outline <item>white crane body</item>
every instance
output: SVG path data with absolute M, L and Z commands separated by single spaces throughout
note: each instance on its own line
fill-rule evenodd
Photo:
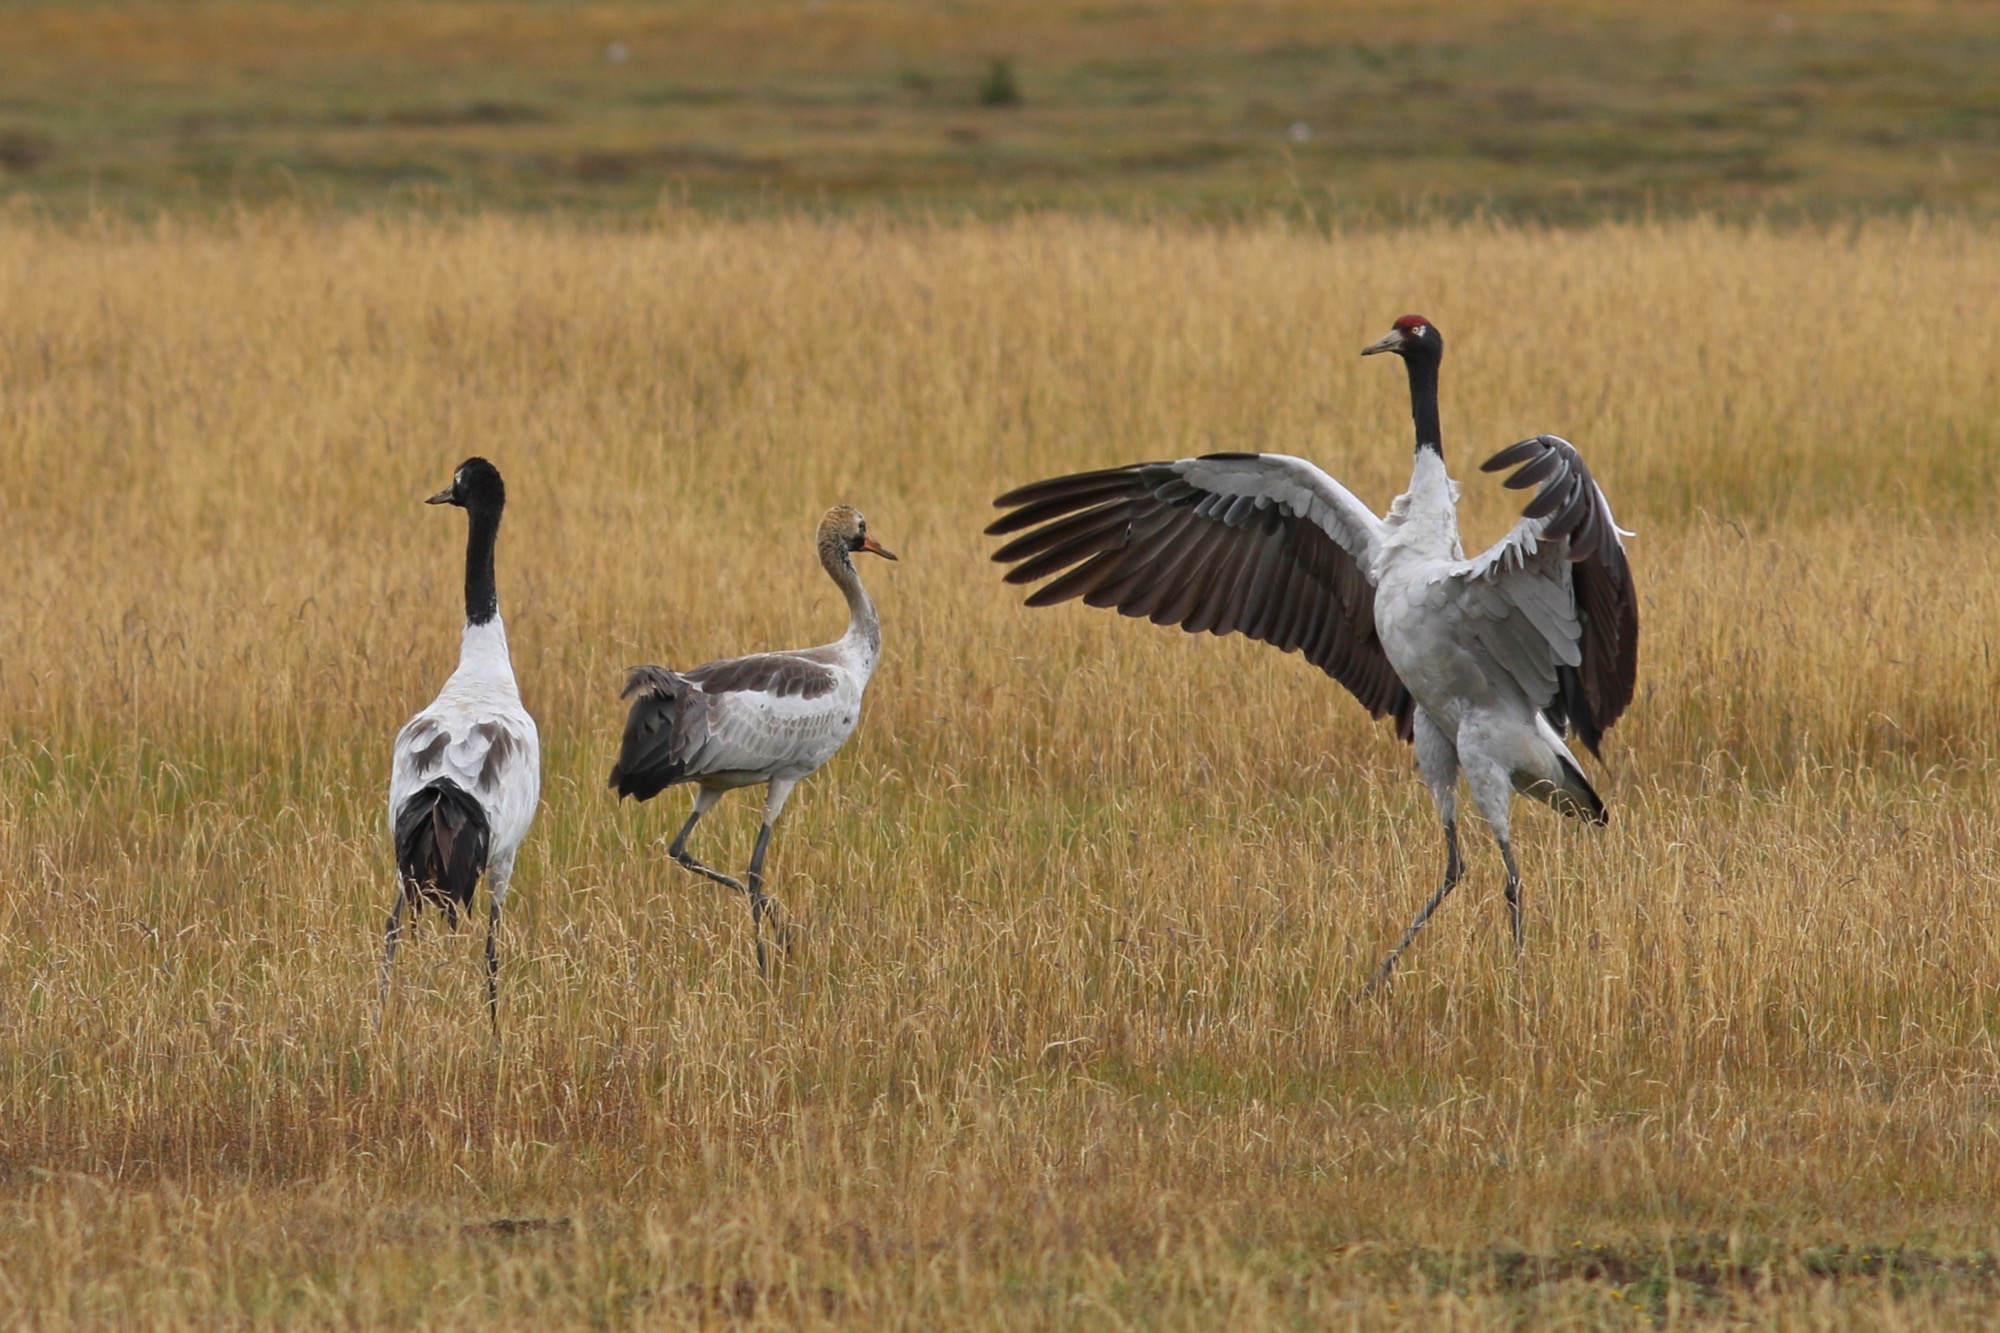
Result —
M 540 804 L 539 734 L 521 699 L 498 606 L 493 559 L 506 491 L 497 469 L 480 457 L 461 463 L 452 485 L 427 501 L 464 507 L 469 515 L 465 589 L 466 616 L 457 666 L 435 698 L 400 729 L 392 750 L 387 817 L 398 864 L 399 893 L 386 928 L 378 1022 L 386 1003 L 404 910 L 420 911 L 427 902 L 437 905 L 453 923 L 470 905 L 479 879 L 487 880 L 490 902 L 486 950 L 489 1013 L 498 1031 L 497 933 L 516 858 Z
M 412 795 L 442 777 L 473 796 L 484 811 L 490 832 L 489 888 L 498 902 L 509 892 L 513 864 L 539 806 L 540 758 L 538 730 L 521 699 L 508 654 L 504 627 L 498 615 L 489 623 L 465 627 L 458 666 L 431 704 L 410 719 L 398 734 L 393 751 L 388 808 L 391 829 Z

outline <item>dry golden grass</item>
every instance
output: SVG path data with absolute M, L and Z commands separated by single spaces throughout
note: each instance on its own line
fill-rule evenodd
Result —
M 1155 1326 L 1700 1321 L 1946 1326 L 1993 1312 L 1999 1195 L 1994 668 L 2000 234 L 1925 221 L 1797 233 L 1691 224 L 1558 233 L 1465 227 L 1325 237 L 1264 226 L 1217 233 L 1059 219 L 961 227 L 665 218 L 642 230 L 255 217 L 227 229 L 0 229 L 0 709 L 0 1312 L 42 1323 L 667 1324 L 728 1321 Z M 1637 538 L 1646 625 L 1640 697 L 1594 769 L 1615 813 L 1601 832 L 1522 814 L 1530 949 L 1510 957 L 1490 843 L 1388 996 L 1348 1001 L 1435 879 L 1438 835 L 1407 751 L 1297 658 L 1080 611 L 1026 612 L 986 560 L 990 496 L 1050 471 L 1210 448 L 1286 448 L 1314 457 L 1380 505 L 1408 473 L 1403 379 L 1356 350 L 1412 307 L 1446 330 L 1446 452 L 1467 484 L 1470 539 L 1497 535 L 1515 502 L 1472 464 L 1534 429 L 1578 440 Z M 774 984 L 756 978 L 742 904 L 663 861 L 682 800 L 618 808 L 604 791 L 622 667 L 830 637 L 839 604 L 810 557 L 811 523 L 835 499 L 858 503 L 903 563 L 865 569 L 886 619 L 886 656 L 856 742 L 796 798 L 774 848 L 776 886 L 807 941 Z M 407 948 L 385 1031 L 368 1025 L 389 874 L 382 806 L 390 737 L 452 663 L 462 521 L 417 503 L 469 452 L 493 456 L 512 486 L 500 576 L 518 672 L 545 739 L 545 806 L 524 855 L 505 939 L 502 1043 L 486 1032 L 475 935 L 427 931 Z M 739 796 L 703 832 L 719 864 L 746 859 L 755 817 Z

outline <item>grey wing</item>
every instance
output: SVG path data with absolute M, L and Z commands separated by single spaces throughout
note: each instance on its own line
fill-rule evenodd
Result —
M 774 698 L 815 699 L 834 692 L 839 680 L 830 665 L 809 651 L 792 653 L 780 652 L 758 654 L 710 662 L 683 673 L 684 678 L 711 696 L 738 692 L 767 694 Z
M 1457 600 L 1469 628 L 1561 732 L 1571 727 L 1595 755 L 1603 734 L 1627 709 L 1635 691 L 1639 624 L 1636 588 L 1618 527 L 1607 500 L 1575 446 L 1558 436 L 1540 435 L 1502 450 L 1481 466 L 1488 472 L 1519 468 L 1504 484 L 1512 490 L 1540 486 L 1512 531 L 1482 555 L 1454 566 L 1448 576 L 1459 585 Z
M 610 786 L 621 795 L 644 800 L 671 785 L 707 779 L 764 780 L 764 776 L 815 768 L 842 745 L 858 716 L 859 694 L 842 695 L 837 675 L 822 664 L 796 654 L 770 654 L 767 662 L 731 658 L 680 674 L 655 665 L 632 669 L 623 695 L 631 702 L 621 749 L 610 776 Z
M 1301 654 L 1352 692 L 1374 717 L 1393 716 L 1400 736 L 1409 738 L 1412 700 L 1386 656 L 1376 630 L 1371 569 L 1381 530 L 1380 520 L 1339 483 L 1305 459 L 1275 454 L 1227 453 L 1138 464 L 1050 479 L 1014 490 L 994 501 L 1009 512 L 986 528 L 989 535 L 1021 534 L 995 552 L 993 560 L 1016 566 L 1004 576 L 1012 584 L 1051 580 L 1027 597 L 1028 606 L 1050 606 L 1072 599 L 1196 632 L 1236 633 Z

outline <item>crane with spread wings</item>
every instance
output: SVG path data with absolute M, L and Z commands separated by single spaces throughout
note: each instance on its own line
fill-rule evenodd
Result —
M 1606 808 L 1565 740 L 1573 734 L 1593 753 L 1634 697 L 1639 624 L 1634 578 L 1609 504 L 1574 445 L 1552 434 L 1525 439 L 1487 460 L 1484 471 L 1515 469 L 1506 486 L 1538 489 L 1514 527 L 1487 552 L 1466 559 L 1457 526 L 1458 487 L 1445 468 L 1437 403 L 1443 339 L 1429 319 L 1409 314 L 1362 354 L 1398 354 L 1407 369 L 1417 441 L 1409 488 L 1379 517 L 1325 471 L 1300 457 L 1234 452 L 1130 465 L 1039 481 L 998 497 L 1005 514 L 986 531 L 1013 538 L 993 554 L 1012 584 L 1043 583 L 1026 600 L 1037 608 L 1075 600 L 1194 632 L 1238 633 L 1306 657 L 1411 742 L 1443 823 L 1447 855 L 1443 880 L 1368 984 L 1378 987 L 1463 875 L 1456 794 L 1461 775 L 1502 852 L 1514 945 L 1523 943 L 1521 885 L 1510 836 L 1510 801 L 1515 792 L 1592 823 L 1606 823 Z

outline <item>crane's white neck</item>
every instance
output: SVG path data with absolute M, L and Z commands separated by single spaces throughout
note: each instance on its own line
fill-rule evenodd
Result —
M 463 630 L 460 655 L 454 678 L 504 684 L 511 689 L 515 683 L 504 622 L 496 609 L 489 619 L 476 623 L 468 623 Z
M 858 654 L 865 657 L 870 668 L 879 656 L 881 645 L 881 633 L 879 616 L 849 558 L 839 560 L 839 572 L 834 573 L 835 582 L 840 586 L 849 608 L 850 622 L 844 641 Z
M 1419 448 L 1416 453 L 1409 488 L 1394 500 L 1384 521 L 1390 532 L 1383 551 L 1397 553 L 1396 558 L 1413 555 L 1429 559 L 1460 559 L 1463 554 L 1456 521 L 1456 505 L 1460 491 L 1448 473 L 1440 451 Z
M 864 670 L 870 670 L 880 653 L 881 639 L 879 616 L 854 567 L 850 550 L 836 535 L 822 534 L 819 551 L 823 567 L 842 592 L 850 611 L 850 624 L 841 641 L 842 650 L 851 660 L 865 664 Z

